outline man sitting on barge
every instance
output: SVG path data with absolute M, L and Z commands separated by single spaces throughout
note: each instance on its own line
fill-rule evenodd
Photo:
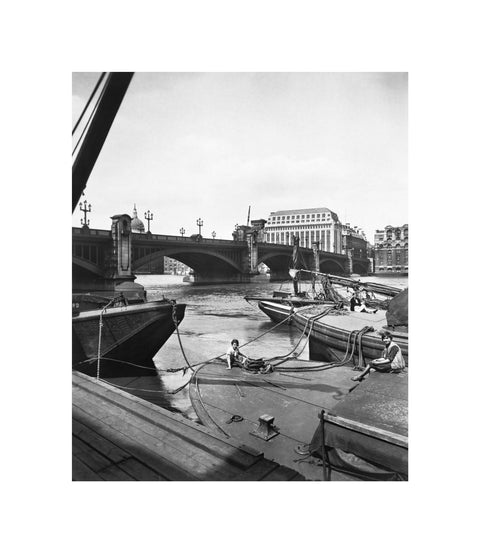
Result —
M 405 362 L 402 355 L 400 347 L 393 341 L 391 333 L 385 330 L 382 334 L 382 342 L 384 343 L 385 347 L 382 353 L 382 357 L 374 360 L 366 366 L 365 370 L 359 375 L 351 379 L 354 381 L 362 381 L 365 376 L 369 374 L 371 370 L 382 372 L 401 372 L 405 367 Z

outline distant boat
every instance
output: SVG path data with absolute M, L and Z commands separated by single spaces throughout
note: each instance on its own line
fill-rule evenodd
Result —
M 191 283 L 195 282 L 195 274 L 193 270 L 190 270 L 188 274 L 187 275 L 183 277 L 182 281 L 185 282 L 191 282 Z
M 354 278 L 328 274 L 305 269 L 305 261 L 301 257 L 298 237 L 295 236 L 289 272 L 292 279 L 293 291 L 278 290 L 274 292 L 272 297 L 258 296 L 244 296 L 247 301 L 256 301 L 260 310 L 277 323 L 285 319 L 287 324 L 291 324 L 291 318 L 287 317 L 293 313 L 293 308 L 317 305 L 349 305 L 349 295 L 356 291 L 361 292 L 365 297 L 366 306 L 373 308 L 386 308 L 390 298 L 398 294 L 402 289 L 377 283 L 363 282 Z M 309 284 L 310 290 L 301 290 L 302 283 L 301 276 L 307 276 L 308 280 L 303 282 Z

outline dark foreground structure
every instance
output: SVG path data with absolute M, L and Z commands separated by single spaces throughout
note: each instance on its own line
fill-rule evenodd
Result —
M 217 435 L 212 431 L 182 417 L 85 375 L 73 372 L 73 456 L 72 477 L 74 481 L 158 481 L 166 480 L 185 481 L 205 480 L 214 481 L 242 480 L 246 481 L 305 480 L 296 471 L 264 458 L 263 454 L 253 449 Z

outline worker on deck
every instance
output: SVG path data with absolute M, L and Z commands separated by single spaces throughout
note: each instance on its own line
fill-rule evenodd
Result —
M 358 293 L 354 293 L 350 300 L 350 310 L 355 312 L 376 313 L 378 309 L 372 309 L 367 307 L 365 301 Z
M 226 355 L 227 361 L 227 369 L 231 370 L 233 366 L 238 366 L 250 372 L 265 374 L 273 372 L 274 369 L 270 363 L 262 358 L 257 359 L 253 359 L 240 353 L 239 348 L 239 343 L 237 339 L 233 339 L 230 346 L 227 351 Z
M 400 372 L 405 368 L 405 364 L 400 347 L 393 341 L 391 333 L 385 330 L 382 334 L 382 341 L 385 347 L 382 353 L 382 357 L 377 359 L 372 360 L 372 362 L 366 366 L 365 370 L 359 375 L 350 379 L 354 381 L 362 381 L 365 376 L 369 374 L 371 370 L 382 372 L 394 372 L 392 373 Z
M 227 369 L 231 369 L 236 364 L 239 366 L 243 366 L 246 356 L 240 353 L 239 348 L 239 342 L 237 339 L 233 339 L 230 346 L 227 351 L 226 355 L 227 359 Z

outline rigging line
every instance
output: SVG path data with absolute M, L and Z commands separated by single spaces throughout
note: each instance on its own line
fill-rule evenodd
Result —
M 353 354 L 355 341 L 356 339 L 357 333 L 362 331 L 355 330 L 351 330 L 349 334 L 345 353 L 343 359 L 335 362 L 331 362 L 324 364 L 311 367 L 298 367 L 294 369 L 282 368 L 275 369 L 276 372 L 286 372 L 284 373 L 293 372 L 319 372 L 342 366 L 350 361 Z M 353 336 L 352 349 L 349 355 L 350 343 Z
M 89 98 L 85 106 L 72 131 L 72 136 L 73 136 L 79 124 L 83 117 L 99 87 L 102 81 L 106 74 L 106 72 L 102 72 Z
M 312 317 L 309 317 L 306 322 L 300 338 L 292 350 L 288 353 L 282 356 L 277 356 L 270 358 L 266 359 L 269 363 L 276 367 L 286 361 L 291 357 L 298 357 L 304 350 L 308 341 L 312 328 Z M 304 345 L 299 353 L 294 354 L 295 350 L 300 346 L 301 340 L 306 336 L 307 340 L 306 340 Z M 271 362 L 276 360 L 283 360 L 275 364 Z M 310 324 L 310 328 L 307 336 L 307 328 Z
M 245 346 L 257 340 L 267 334 L 271 332 L 276 328 L 282 324 L 283 324 L 294 315 L 294 313 L 290 313 L 290 314 L 273 327 L 256 337 L 249 341 L 248 341 L 240 346 L 239 345 L 240 348 Z
M 313 327 L 314 322 L 325 316 L 335 308 L 328 308 L 319 314 L 308 317 L 300 339 L 291 352 L 283 356 L 277 356 L 266 360 L 275 367 L 277 367 L 289 360 L 292 357 L 298 358 L 304 351 L 310 337 Z M 305 335 L 307 338 L 302 348 L 299 352 L 294 354 L 295 351 L 300 344 L 301 340 Z M 271 363 L 275 360 L 281 360 L 277 363 Z M 309 326 L 308 335 L 307 332 L 307 326 Z
M 199 384 L 199 380 L 197 374 L 205 365 L 199 367 L 192 376 L 191 382 L 194 383 L 198 398 L 206 415 L 215 426 L 226 436 L 230 438 L 230 435 L 212 418 L 207 410 L 200 391 Z
M 165 394 L 169 392 L 162 390 L 153 390 L 138 388 L 130 387 L 121 385 L 99 378 L 100 381 L 112 386 L 122 389 L 128 390 L 132 390 L 138 392 L 156 393 Z
M 101 99 L 103 98 L 108 82 L 106 82 L 95 104 L 94 108 L 91 113 L 85 126 L 83 129 L 81 134 L 72 153 L 72 157 L 74 155 L 82 140 L 88 128 L 93 117 L 96 112 Z M 110 74 L 107 78 L 107 81 L 110 80 Z
M 172 369 L 165 369 L 155 368 L 143 365 L 137 364 L 124 360 L 112 358 L 101 356 L 99 360 L 104 360 L 106 361 L 119 363 L 123 364 L 142 369 L 144 369 L 156 372 L 161 372 L 170 373 L 179 372 L 186 369 L 187 367 L 176 368 Z M 98 360 L 98 357 L 93 357 L 77 363 L 73 366 L 77 366 L 89 363 Z
M 119 359 L 112 358 L 101 356 L 100 359 L 102 360 L 125 364 L 137 368 L 150 370 L 155 372 L 170 373 L 180 372 L 189 368 L 193 371 L 193 368 L 210 363 L 216 360 L 220 361 L 224 354 L 220 354 L 205 360 L 203 360 L 193 364 L 191 364 L 187 367 L 174 368 L 166 369 L 154 368 L 143 365 L 133 363 Z M 267 331 L 239 347 L 242 347 L 258 339 L 276 328 L 287 321 L 294 314 L 291 314 Z M 98 357 L 92 357 L 76 363 L 74 366 L 78 366 L 96 361 L 98 360 Z

